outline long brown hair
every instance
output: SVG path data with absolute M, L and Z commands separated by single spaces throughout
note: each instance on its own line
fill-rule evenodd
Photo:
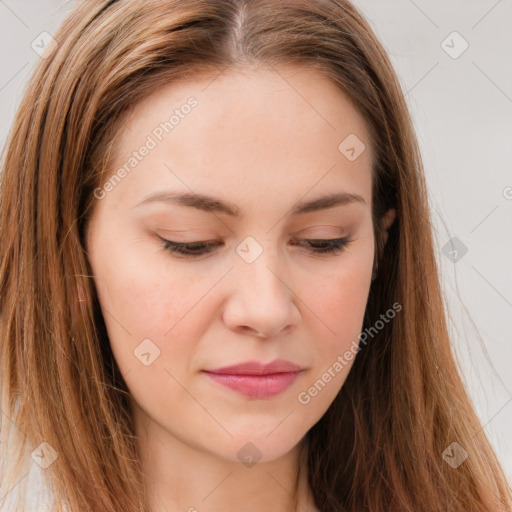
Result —
M 363 327 L 369 330 L 395 302 L 402 311 L 381 327 L 358 353 L 345 384 L 325 414 L 308 432 L 308 480 L 321 512 L 444 511 L 491 511 L 512 510 L 512 492 L 465 390 L 452 354 L 433 243 L 432 227 L 420 154 L 404 96 L 386 53 L 366 21 L 347 0 L 184 0 L 87 0 L 73 10 L 54 37 L 58 44 L 39 62 L 25 92 L 3 154 L 0 213 L 0 243 L 1 443 L 3 465 L 0 498 L 20 490 L 36 447 L 58 457 L 43 473 L 51 483 L 56 510 L 122 512 L 149 511 L 130 413 L 127 387 L 112 356 L 84 244 L 84 229 L 95 202 L 94 191 L 112 170 L 109 164 L 116 133 L 122 128 L 122 115 L 143 98 L 170 82 L 193 78 L 203 71 L 241 66 L 269 67 L 293 63 L 319 68 L 347 94 L 367 122 L 374 152 L 372 188 L 377 278 L 372 282 Z M 379 220 L 389 207 L 398 213 L 385 245 Z M 455 468 L 442 453 L 454 443 L 469 456 Z M 25 510 L 21 491 L 17 511 Z

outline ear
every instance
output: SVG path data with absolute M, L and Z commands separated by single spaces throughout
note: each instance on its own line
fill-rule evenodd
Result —
M 395 220 L 396 216 L 396 210 L 392 208 L 387 211 L 384 215 L 381 220 L 381 226 L 384 230 L 384 243 L 388 242 L 387 241 L 388 235 L 388 231 L 391 226 Z

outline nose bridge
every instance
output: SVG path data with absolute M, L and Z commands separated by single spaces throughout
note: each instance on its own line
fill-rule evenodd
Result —
M 237 263 L 232 277 L 235 281 L 228 302 L 225 319 L 231 328 L 249 327 L 268 336 L 279 332 L 290 324 L 295 323 L 298 318 L 298 312 L 293 302 L 293 294 L 288 283 L 289 278 L 280 259 L 280 251 L 273 247 L 273 237 L 267 237 L 265 241 L 261 242 L 252 237 L 248 237 L 235 248 L 240 259 Z
M 266 300 L 270 299 L 281 300 L 289 295 L 289 291 L 284 284 L 284 276 L 279 275 L 283 266 L 280 261 L 279 249 L 273 246 L 274 243 L 272 237 L 268 237 L 264 241 L 261 237 L 258 241 L 253 236 L 248 236 L 237 246 L 236 251 L 241 260 L 237 265 L 239 269 L 239 277 L 241 284 L 245 283 L 254 294 L 257 301 L 259 297 Z

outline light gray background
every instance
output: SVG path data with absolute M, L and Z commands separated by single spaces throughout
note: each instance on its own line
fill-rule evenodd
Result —
M 414 120 L 422 152 L 435 222 L 438 257 L 449 311 L 452 316 L 451 329 L 462 372 L 480 418 L 512 483 L 512 339 L 512 168 L 512 0 L 356 0 L 356 4 L 369 21 L 389 53 L 399 77 Z M 9 129 L 30 73 L 39 56 L 32 50 L 31 43 L 43 30 L 53 34 L 75 2 L 60 0 L 0 0 L 0 149 L 4 146 Z M 453 236 L 467 247 L 467 252 L 454 263 L 442 250 Z M 458 53 L 465 43 L 453 31 L 457 31 L 469 46 L 465 52 L 455 59 L 446 52 Z

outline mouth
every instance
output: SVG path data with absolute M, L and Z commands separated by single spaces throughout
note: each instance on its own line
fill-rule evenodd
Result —
M 274 374 L 258 375 L 240 375 L 232 374 L 212 373 L 204 371 L 206 375 L 216 382 L 248 397 L 253 398 L 269 398 L 280 394 L 290 387 L 297 377 L 300 372 L 291 372 Z
M 260 399 L 273 397 L 282 393 L 291 386 L 298 376 L 303 370 L 300 366 L 288 361 L 281 360 L 277 360 L 269 364 L 263 364 L 256 361 L 252 361 L 240 364 L 208 370 L 202 370 L 206 375 L 217 383 L 250 398 Z

